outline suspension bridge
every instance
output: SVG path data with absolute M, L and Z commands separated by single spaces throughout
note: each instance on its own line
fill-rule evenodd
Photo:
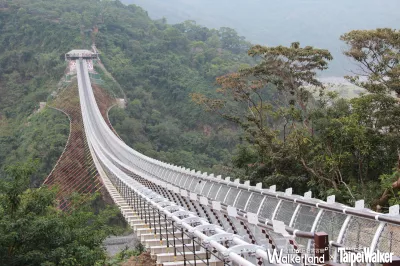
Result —
M 400 223 L 399 206 L 392 206 L 388 214 L 377 213 L 364 207 L 362 199 L 352 207 L 335 202 L 335 197 L 331 196 L 325 201 L 314 199 L 309 191 L 302 196 L 292 194 L 292 189 L 288 188 L 285 192 L 276 191 L 276 187 L 263 188 L 261 184 L 252 187 L 248 181 L 241 183 L 239 179 L 234 180 L 165 163 L 146 156 L 129 147 L 116 135 L 96 101 L 89 74 L 88 61 L 95 57 L 69 54 L 68 59 L 72 61 L 76 70 L 79 91 L 80 107 L 79 115 L 83 126 L 84 149 L 91 162 L 89 167 L 96 171 L 84 171 L 84 178 L 89 180 L 93 191 L 101 184 L 108 192 L 142 243 L 156 260 L 158 265 L 172 266 L 185 265 L 272 265 L 270 254 L 275 250 L 282 253 L 285 260 L 282 264 L 294 265 L 313 264 L 326 264 L 333 265 L 339 262 L 338 250 L 344 248 L 360 249 L 367 248 L 373 251 L 390 252 L 400 257 Z M 50 174 L 47 183 L 55 182 L 55 177 Z M 80 178 L 79 173 L 71 173 L 76 178 Z M 305 261 L 310 257 L 315 261 Z

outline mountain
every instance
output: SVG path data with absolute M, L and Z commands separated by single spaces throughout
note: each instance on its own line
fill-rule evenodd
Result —
M 270 0 L 122 0 L 126 4 L 136 4 L 147 10 L 150 16 L 155 19 L 165 17 L 169 23 L 179 23 L 186 20 L 194 20 L 199 24 L 212 28 L 229 27 L 237 30 L 239 34 L 245 36 L 247 40 L 253 43 L 273 46 L 278 45 L 288 45 L 292 42 L 298 41 L 303 45 L 309 45 L 327 49 L 333 54 L 335 60 L 330 63 L 330 69 L 322 75 L 327 76 L 342 76 L 349 73 L 350 69 L 356 69 L 353 63 L 342 55 L 345 45 L 338 39 L 342 34 L 354 29 L 372 29 L 380 27 L 387 27 L 396 28 L 400 23 L 398 12 L 400 8 L 400 1 L 394 0 L 377 1 L 373 0 L 339 0 L 335 1 L 327 0 L 286 0 L 282 1 Z
M 206 170 L 220 163 L 230 161 L 230 154 L 237 142 L 238 137 L 233 126 L 215 117 L 210 118 L 201 108 L 192 102 L 189 95 L 193 92 L 215 93 L 215 77 L 237 70 L 242 64 L 250 62 L 246 52 L 248 44 L 228 28 L 222 32 L 201 27 L 189 22 L 174 26 L 151 20 L 143 9 L 134 5 L 127 7 L 118 1 L 81 0 L 61 1 L 42 1 L 26 0 L 12 1 L 0 0 L 0 177 L 3 166 L 31 158 L 41 160 L 36 185 L 48 174 L 62 151 L 68 136 L 68 119 L 61 113 L 46 108 L 43 112 L 36 112 L 40 102 L 52 101 L 52 95 L 56 94 L 66 66 L 64 54 L 72 49 L 89 49 L 94 41 L 101 53 L 101 61 L 123 89 L 128 100 L 126 110 L 112 109 L 110 118 L 121 137 L 130 145 L 150 156 L 187 167 Z M 109 80 L 104 85 L 104 89 L 111 91 L 117 85 Z M 104 73 L 100 73 L 106 81 Z

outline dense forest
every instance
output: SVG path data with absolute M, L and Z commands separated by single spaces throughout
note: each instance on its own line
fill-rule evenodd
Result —
M 39 158 L 41 163 L 34 182 L 37 186 L 49 172 L 63 149 L 68 133 L 67 117 L 57 111 L 49 109 L 36 113 L 40 101 L 51 101 L 52 94 L 56 93 L 65 68 L 64 53 L 74 48 L 89 48 L 94 40 L 101 53 L 102 62 L 124 89 L 128 101 L 126 110 L 112 109 L 110 118 L 120 134 L 128 144 L 149 155 L 169 162 L 203 170 L 207 170 L 216 165 L 229 163 L 231 153 L 237 142 L 236 127 L 217 118 L 210 117 L 190 101 L 189 93 L 213 91 L 215 77 L 236 69 L 250 61 L 244 53 L 250 46 L 231 29 L 211 30 L 198 26 L 192 22 L 171 26 L 162 21 L 152 21 L 144 10 L 135 6 L 127 7 L 117 1 L 72 1 L 67 4 L 61 1 L 1 1 L 0 83 L 0 148 L 0 166 L 31 158 Z M 102 75 L 109 90 L 118 97 L 124 97 L 118 85 L 109 80 L 106 75 Z
M 29 158 L 40 158 L 40 165 L 33 184 L 38 185 L 50 170 L 64 146 L 68 132 L 67 118 L 51 109 L 35 112 L 40 101 L 50 101 L 57 89 L 65 68 L 64 53 L 74 48 L 89 48 L 94 41 L 101 54 L 101 61 L 116 81 L 101 73 L 110 93 L 127 100 L 126 109 L 113 108 L 110 112 L 110 120 L 121 137 L 130 145 L 149 156 L 175 164 L 271 185 L 276 183 L 280 189 L 292 186 L 297 194 L 311 189 L 316 197 L 324 198 L 330 194 L 336 194 L 339 201 L 349 203 L 363 197 L 370 206 L 393 204 L 398 201 L 397 183 L 392 185 L 398 178 L 397 166 L 398 154 L 399 107 L 395 96 L 398 79 L 398 32 L 393 30 L 361 31 L 343 33 L 342 42 L 349 47 L 346 55 L 364 68 L 366 78 L 359 80 L 349 77 L 350 81 L 366 89 L 368 93 L 351 100 L 342 99 L 333 93 L 327 93 L 316 77 L 316 71 L 326 71 L 332 58 L 329 51 L 295 43 L 288 47 L 273 47 L 253 46 L 231 28 L 210 29 L 197 25 L 193 20 L 169 26 L 165 19 L 151 20 L 143 8 L 133 5 L 126 6 L 118 1 L 33 1 L 29 0 L 9 1 L 1 0 L 0 5 L 0 123 L 0 167 Z
M 353 63 L 342 53 L 345 47 L 338 37 L 344 33 L 356 29 L 372 29 L 380 27 L 397 27 L 400 23 L 400 18 L 397 11 L 400 7 L 400 2 L 396 0 L 387 0 L 383 2 L 372 0 L 338 0 L 334 1 L 328 0 L 313 1 L 309 0 L 287 0 L 283 1 L 269 0 L 189 0 L 121 0 L 127 4 L 135 4 L 144 8 L 154 20 L 165 17 L 170 24 L 180 23 L 186 20 L 194 20 L 199 24 L 212 28 L 228 27 L 233 28 L 241 35 L 245 36 L 248 41 L 257 44 L 272 46 L 279 45 L 289 45 L 294 41 L 298 41 L 304 45 L 308 45 L 329 50 L 334 58 L 330 63 L 328 69 L 320 74 L 326 77 L 341 77 L 350 71 L 356 69 Z

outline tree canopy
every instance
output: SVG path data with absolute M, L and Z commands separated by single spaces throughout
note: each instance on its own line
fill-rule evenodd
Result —
M 56 195 L 56 190 L 51 190 L 45 187 L 31 189 L 29 179 L 34 172 L 36 163 L 31 161 L 26 163 L 21 163 L 6 167 L 7 179 L 0 182 L 0 265 L 7 265 L 98 265 L 103 265 L 107 258 L 102 243 L 105 238 L 112 234 L 121 233 L 122 227 L 109 225 L 112 220 L 116 218 L 119 212 L 117 208 L 108 206 L 95 211 L 92 205 L 94 199 L 83 205 L 76 195 L 74 208 L 69 212 L 63 212 L 57 208 Z
M 208 29 L 190 21 L 170 26 L 162 20 L 152 21 L 143 9 L 134 5 L 126 6 L 117 1 L 39 1 L 27 0 L 12 2 L 0 0 L 4 7 L 0 11 L 0 102 L 0 124 L 5 126 L 0 128 L 0 169 L 5 165 L 30 157 L 40 159 L 40 165 L 35 184 L 39 185 L 50 171 L 64 147 L 68 134 L 68 120 L 64 115 L 52 110 L 34 113 L 41 101 L 51 101 L 57 90 L 65 67 L 64 54 L 74 48 L 90 48 L 94 41 L 101 54 L 101 62 L 116 80 L 111 79 L 102 68 L 96 68 L 104 81 L 103 87 L 117 97 L 123 97 L 122 88 L 128 103 L 126 110 L 111 109 L 110 118 L 121 137 L 130 145 L 147 155 L 176 164 L 186 164 L 192 168 L 209 171 L 216 165 L 230 165 L 230 154 L 238 142 L 238 136 L 234 133 L 238 128 L 218 118 L 211 118 L 190 102 L 190 92 L 213 92 L 215 77 L 237 70 L 240 66 L 251 62 L 245 53 L 250 45 L 232 29 Z M 164 135 L 164 129 L 170 133 Z
M 250 146 L 240 146 L 233 161 L 236 166 L 245 170 L 245 175 L 254 182 L 262 182 L 267 185 L 278 184 L 282 190 L 288 186 L 293 186 L 296 192 L 301 193 L 310 188 L 321 198 L 334 193 L 339 201 L 351 203 L 362 197 L 373 207 L 388 204 L 387 200 L 391 197 L 391 203 L 398 202 L 398 169 L 392 174 L 397 165 L 399 136 L 399 103 L 396 98 L 398 79 L 398 31 L 387 29 L 379 29 L 374 31 L 354 31 L 342 36 L 350 48 L 344 53 L 353 58 L 363 66 L 366 77 L 363 82 L 359 77 L 348 77 L 351 82 L 366 89 L 370 93 L 361 95 L 351 100 L 339 98 L 337 94 L 327 91 L 325 87 L 316 77 L 316 72 L 327 69 L 329 60 L 333 59 L 328 51 L 309 47 L 301 48 L 298 42 L 288 47 L 279 46 L 273 47 L 254 46 L 249 51 L 249 55 L 257 59 L 255 67 L 248 67 L 216 79 L 220 87 L 217 91 L 219 96 L 208 97 L 201 93 L 193 93 L 192 98 L 196 103 L 204 106 L 206 110 L 217 113 L 224 118 L 238 124 L 244 131 Z M 388 187 L 390 180 L 395 183 Z M 380 200 L 380 193 L 384 193 Z
M 400 187 L 400 95 L 400 32 L 395 29 L 384 28 L 373 30 L 355 30 L 341 36 L 341 38 L 348 46 L 348 50 L 344 53 L 355 61 L 359 68 L 355 75 L 346 77 L 349 81 L 367 90 L 368 94 L 362 96 L 354 100 L 354 105 L 355 111 L 359 114 L 358 119 L 359 123 L 375 134 L 383 142 L 387 143 L 385 150 L 388 156 L 385 159 L 390 162 L 393 169 L 393 175 L 385 171 L 381 177 L 385 189 L 381 197 L 375 204 L 384 204 L 389 197 L 396 203 L 396 192 Z M 393 163 L 397 156 L 397 166 Z

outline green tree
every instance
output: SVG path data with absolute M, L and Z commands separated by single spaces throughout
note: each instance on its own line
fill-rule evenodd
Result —
M 35 172 L 35 162 L 21 163 L 6 168 L 7 180 L 1 182 L 0 191 L 0 265 L 94 265 L 98 263 L 103 264 L 107 258 L 102 245 L 103 240 L 109 235 L 121 231 L 117 227 L 108 225 L 111 219 L 119 213 L 116 208 L 106 207 L 95 214 L 90 202 L 84 205 L 78 196 L 72 200 L 76 203 L 69 213 L 60 211 L 57 207 L 56 196 L 56 191 L 45 188 L 33 189 L 29 188 L 29 178 Z
M 313 172 L 308 170 L 305 160 L 303 164 L 299 157 L 305 152 L 303 145 L 294 145 L 299 141 L 303 141 L 312 134 L 312 127 L 310 123 L 310 111 L 308 105 L 310 103 L 312 90 L 318 89 L 322 90 L 323 86 L 316 78 L 316 71 L 326 69 L 328 62 L 332 57 L 328 51 L 311 47 L 300 48 L 299 43 L 294 43 L 289 47 L 272 47 L 254 46 L 248 51 L 249 55 L 257 59 L 258 64 L 253 67 L 246 68 L 236 73 L 230 74 L 217 78 L 217 83 L 221 86 L 217 91 L 222 95 L 218 98 L 209 98 L 199 93 L 192 94 L 192 99 L 197 103 L 205 106 L 207 110 L 219 113 L 222 117 L 240 125 L 246 134 L 246 138 L 257 150 L 258 157 L 255 161 L 253 156 L 248 156 L 247 149 L 241 149 L 235 162 L 236 165 L 244 166 L 248 169 L 255 169 L 256 173 L 250 175 L 254 181 L 266 180 L 265 176 L 298 175 L 303 175 L 307 172 L 313 176 Z M 242 159 L 251 159 L 247 163 Z M 308 85 L 315 85 L 311 90 Z M 314 178 L 321 179 L 317 174 Z M 303 167 L 299 167 L 302 163 Z
M 400 171 L 400 65 L 400 31 L 393 29 L 383 28 L 372 30 L 355 30 L 341 36 L 341 39 L 348 45 L 348 49 L 345 54 L 356 62 L 359 67 L 358 73 L 354 76 L 348 76 L 347 79 L 354 84 L 366 89 L 369 94 L 361 96 L 355 103 L 359 114 L 360 122 L 374 132 L 379 135 L 387 142 L 392 144 L 387 149 L 386 161 L 392 164 L 391 167 L 394 168 L 394 174 L 385 173 L 382 177 L 383 185 L 386 189 L 377 203 L 382 204 L 386 203 L 390 195 L 389 191 L 400 189 L 400 179 L 398 174 Z M 386 184 L 391 180 L 392 184 L 390 190 Z
M 270 149 L 276 135 L 275 128 L 271 127 L 272 121 L 283 112 L 287 114 L 284 118 L 289 120 L 293 128 L 299 120 L 306 128 L 310 128 L 307 107 L 310 92 L 305 85 L 312 84 L 322 89 L 322 85 L 316 78 L 316 71 L 326 69 L 328 60 L 333 59 L 328 51 L 310 47 L 300 48 L 299 43 L 293 43 L 291 47 L 270 47 L 254 46 L 248 54 L 261 60 L 256 66 L 244 69 L 237 73 L 230 74 L 217 78 L 217 83 L 222 86 L 218 91 L 225 98 L 215 99 L 210 99 L 199 93 L 192 94 L 192 99 L 199 104 L 205 105 L 208 110 L 219 112 L 223 117 L 241 125 L 252 138 L 252 141 L 258 145 L 263 154 Z M 241 108 L 237 109 L 237 104 L 230 104 L 229 99 L 240 104 Z
M 344 53 L 358 64 L 360 74 L 349 78 L 352 82 L 372 93 L 389 94 L 393 92 L 400 98 L 400 31 L 394 29 L 385 28 L 373 30 L 355 30 L 341 36 L 341 40 L 345 42 L 350 48 Z M 360 76 L 367 78 L 360 81 Z

